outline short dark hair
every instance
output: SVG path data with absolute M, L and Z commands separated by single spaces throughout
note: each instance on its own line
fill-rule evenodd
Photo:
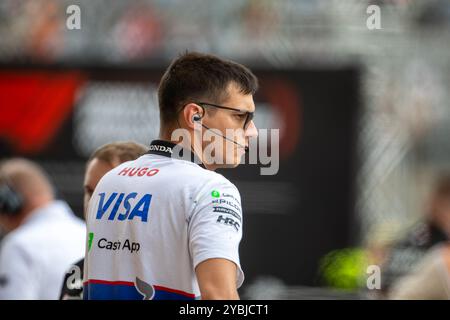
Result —
M 103 145 L 98 148 L 92 153 L 87 162 L 88 165 L 93 159 L 98 159 L 108 163 L 113 166 L 128 161 L 134 160 L 144 154 L 148 151 L 147 147 L 141 144 L 135 142 L 129 141 L 121 142 L 123 141 L 118 141 Z
M 226 90 L 230 83 L 235 83 L 243 94 L 253 94 L 257 91 L 258 85 L 258 81 L 255 75 L 246 67 L 233 61 L 225 60 L 213 55 L 194 52 L 186 52 L 173 61 L 163 75 L 158 88 L 158 97 L 159 103 L 161 124 L 173 123 L 176 120 L 178 112 L 184 104 L 198 100 L 206 100 L 212 103 L 219 103 L 227 99 L 228 95 Z

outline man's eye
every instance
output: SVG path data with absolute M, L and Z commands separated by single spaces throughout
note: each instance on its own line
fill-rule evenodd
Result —
M 246 114 L 240 114 L 236 115 L 239 119 L 245 119 L 246 118 Z

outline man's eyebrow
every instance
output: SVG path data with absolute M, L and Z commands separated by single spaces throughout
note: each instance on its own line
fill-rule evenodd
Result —
M 238 107 L 236 108 L 240 110 L 239 111 L 243 112 L 247 112 L 254 113 L 256 109 L 257 108 L 253 108 L 253 110 L 250 109 L 249 111 L 246 107 Z

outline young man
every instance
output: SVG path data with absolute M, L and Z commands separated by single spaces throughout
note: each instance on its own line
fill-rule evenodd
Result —
M 242 235 L 243 217 L 239 192 L 231 182 L 213 170 L 222 167 L 234 167 L 238 165 L 250 138 L 258 134 L 252 119 L 255 108 L 253 95 L 257 89 L 257 80 L 250 70 L 239 64 L 210 55 L 195 53 L 187 53 L 174 60 L 163 76 L 158 90 L 161 126 L 160 139 L 152 142 L 148 153 L 136 160 L 116 167 L 102 178 L 94 192 L 88 208 L 88 239 L 84 277 L 84 299 L 239 299 L 237 288 L 242 284 L 244 277 L 239 260 L 238 248 Z M 211 144 L 201 137 L 207 133 L 224 142 L 223 148 L 216 148 L 211 156 L 203 152 Z
M 134 160 L 146 152 L 148 148 L 140 144 L 132 142 L 113 142 L 104 145 L 95 150 L 87 161 L 84 179 L 84 213 L 85 219 L 88 204 L 93 192 L 99 181 L 107 172 L 124 162 Z M 67 272 L 62 285 L 62 289 L 60 295 L 60 299 L 65 300 L 69 300 L 82 299 L 83 295 L 83 288 L 81 283 L 83 276 L 84 258 L 73 265 Z

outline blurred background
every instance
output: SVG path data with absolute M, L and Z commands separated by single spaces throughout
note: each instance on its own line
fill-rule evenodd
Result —
M 153 0 L 131 1 L 109 0 L 0 0 L 0 157 L 22 156 L 37 161 L 50 175 L 60 198 L 65 199 L 78 216 L 82 216 L 83 177 L 87 156 L 100 145 L 115 140 L 132 140 L 147 144 L 159 134 L 159 114 L 156 95 L 159 79 L 171 60 L 186 50 L 212 53 L 248 65 L 260 80 L 261 88 L 255 97 L 257 108 L 255 119 L 258 128 L 280 128 L 280 170 L 276 176 L 260 176 L 258 166 L 244 165 L 235 170 L 220 171 L 240 189 L 246 219 L 241 247 L 241 260 L 247 279 L 239 293 L 245 299 L 292 299 L 315 298 L 374 299 L 387 297 L 387 290 L 399 276 L 409 272 L 434 245 L 449 239 L 446 229 L 428 215 L 433 186 L 450 168 L 450 108 L 448 104 L 450 87 L 450 1 L 390 0 L 276 0 Z M 368 288 L 368 265 L 381 266 L 381 288 Z M 71 4 L 80 7 L 80 29 L 69 29 L 66 23 L 71 14 L 65 11 Z M 370 4 L 380 7 L 380 29 L 370 29 L 367 24 Z M 429 226 L 434 225 L 444 235 L 434 242 Z

